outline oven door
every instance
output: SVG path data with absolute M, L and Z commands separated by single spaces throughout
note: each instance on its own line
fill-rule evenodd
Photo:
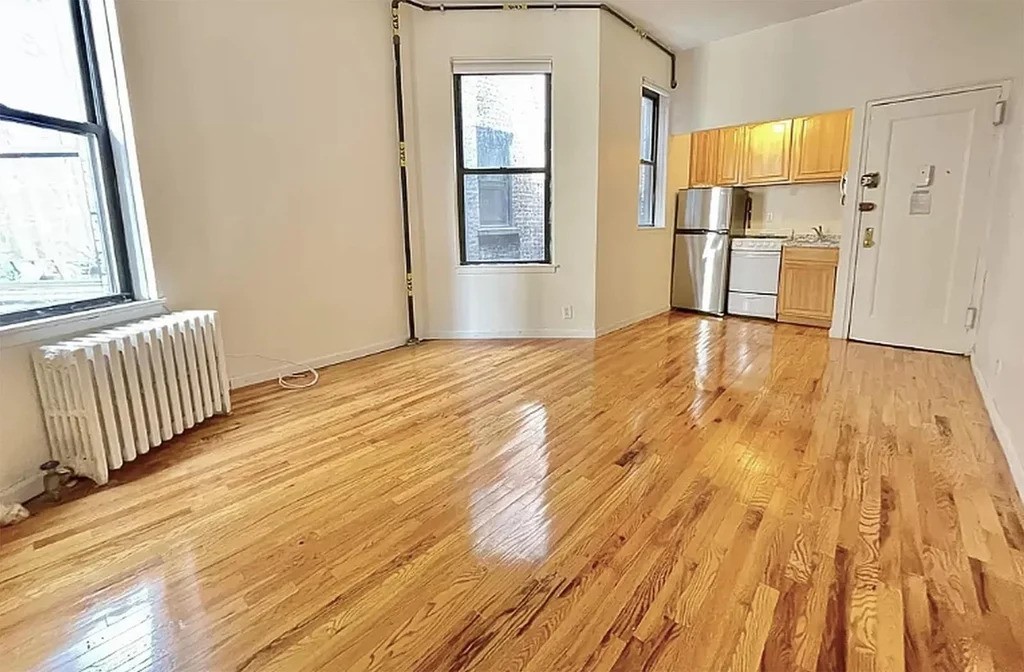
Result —
M 729 282 L 729 291 L 734 292 L 777 295 L 778 289 L 781 253 L 777 251 L 753 250 L 732 250 L 731 255 Z

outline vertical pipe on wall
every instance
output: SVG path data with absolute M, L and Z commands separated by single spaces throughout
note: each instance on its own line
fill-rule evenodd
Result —
M 392 29 L 393 55 L 395 70 L 395 79 L 397 126 L 399 149 L 400 196 L 402 213 L 403 235 L 408 327 L 409 335 L 406 344 L 414 344 L 418 342 L 416 331 L 413 290 L 412 258 L 407 165 L 403 83 L 402 78 L 401 44 L 400 31 L 399 6 L 402 0 L 392 0 Z

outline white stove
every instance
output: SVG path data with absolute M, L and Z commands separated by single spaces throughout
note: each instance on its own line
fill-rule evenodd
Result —
M 732 240 L 730 262 L 729 286 L 727 312 L 731 314 L 765 318 L 775 320 L 777 316 L 777 299 L 781 254 L 784 242 L 788 238 L 776 237 L 737 237 Z

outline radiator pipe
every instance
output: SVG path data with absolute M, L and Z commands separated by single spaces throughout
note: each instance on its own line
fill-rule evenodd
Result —
M 493 3 L 458 4 L 452 5 L 430 4 L 416 0 L 391 0 L 393 54 L 395 70 L 395 91 L 399 153 L 399 169 L 407 298 L 407 313 L 409 336 L 407 344 L 419 343 L 416 331 L 413 291 L 412 259 L 406 143 L 399 8 L 402 3 L 427 12 L 509 10 L 599 10 L 607 13 L 631 29 L 642 39 L 650 43 L 668 56 L 670 60 L 670 85 L 673 90 L 677 87 L 676 70 L 676 54 L 669 48 L 619 11 L 605 3 L 580 3 L 560 4 L 555 2 Z

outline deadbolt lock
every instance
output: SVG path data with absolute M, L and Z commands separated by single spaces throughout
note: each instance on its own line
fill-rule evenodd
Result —
M 874 227 L 867 227 L 864 229 L 863 244 L 863 248 L 870 248 L 875 245 L 874 238 Z
M 878 188 L 880 181 L 880 174 L 877 172 L 863 174 L 861 177 L 860 183 L 862 187 L 869 188 Z

